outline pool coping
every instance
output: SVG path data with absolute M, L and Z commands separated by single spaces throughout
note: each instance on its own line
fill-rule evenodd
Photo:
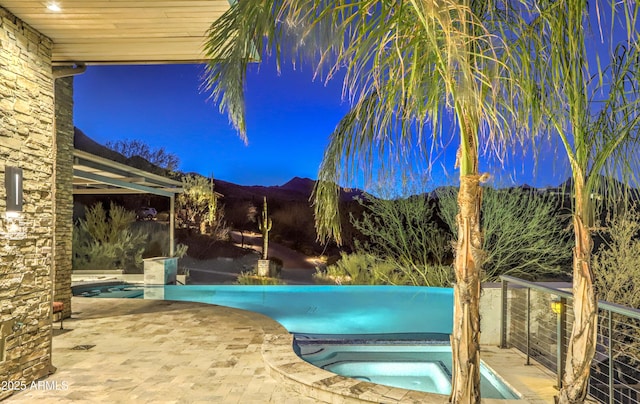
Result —
M 262 347 L 262 355 L 268 372 L 271 377 L 285 383 L 295 391 L 317 400 L 333 403 L 352 403 L 361 402 L 384 403 L 449 403 L 449 396 L 380 385 L 335 374 L 305 362 L 293 350 L 293 335 L 284 330 L 268 333 L 266 329 Z M 513 362 L 523 358 L 513 350 L 487 346 L 482 348 L 484 362 L 520 396 L 520 400 L 494 399 L 481 399 L 485 404 L 549 403 L 549 394 L 554 394 L 553 383 L 553 376 L 538 366 L 530 367 L 521 378 L 510 377 L 514 374 L 514 367 L 521 367 Z M 532 378 L 547 385 L 544 391 L 536 391 L 538 386 L 528 386 Z M 504 363 L 512 363 L 510 367 L 505 369 Z

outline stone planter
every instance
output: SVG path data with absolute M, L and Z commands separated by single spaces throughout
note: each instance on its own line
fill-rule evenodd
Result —
M 257 270 L 256 272 L 258 276 L 266 277 L 270 276 L 270 261 L 268 260 L 264 260 L 260 259 L 257 263 Z
M 157 285 L 176 284 L 177 267 L 178 259 L 177 257 L 170 258 L 168 257 L 157 257 L 144 260 L 144 284 Z
M 176 280 L 178 285 L 187 285 L 188 275 L 184 274 L 180 275 L 179 273 L 177 276 L 176 274 Z
M 257 276 L 266 277 L 279 277 L 279 264 L 272 260 L 258 260 L 257 264 L 256 273 Z

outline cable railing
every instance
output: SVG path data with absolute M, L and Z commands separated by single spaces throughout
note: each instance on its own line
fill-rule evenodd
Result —
M 527 365 L 533 359 L 548 369 L 556 373 L 556 387 L 561 386 L 568 343 L 573 322 L 573 297 L 571 291 L 551 287 L 509 276 L 501 276 L 502 286 L 502 315 L 500 347 L 513 347 L 523 352 L 526 356 Z M 640 403 L 640 310 L 602 301 L 598 302 L 599 320 L 596 354 L 591 366 L 589 393 L 592 398 L 602 403 L 621 404 Z

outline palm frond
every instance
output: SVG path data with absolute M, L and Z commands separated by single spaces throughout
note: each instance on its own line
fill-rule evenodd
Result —
M 627 185 L 638 184 L 637 174 L 640 168 L 640 89 L 637 84 L 640 77 L 640 44 L 636 43 L 630 46 L 626 44 L 621 44 L 617 46 L 608 71 L 610 79 L 607 84 L 609 91 L 608 97 L 600 110 L 592 119 L 589 142 L 592 146 L 589 162 L 589 168 L 586 189 L 589 193 L 596 193 L 603 197 L 610 204 L 615 203 L 625 191 L 624 187 L 613 188 L 618 180 Z
M 246 132 L 244 92 L 247 69 L 250 63 L 274 46 L 276 51 L 276 58 L 280 58 L 280 39 L 284 36 L 276 20 L 278 12 L 279 2 L 275 0 L 263 0 L 254 2 L 240 1 L 235 3 L 218 19 L 212 23 L 207 33 L 207 39 L 204 45 L 204 51 L 208 61 L 203 81 L 202 89 L 211 93 L 210 98 L 219 105 L 221 113 L 227 113 L 231 124 L 235 127 L 243 141 L 247 142 Z
M 508 64 L 514 62 L 505 44 L 486 27 L 470 9 L 457 2 L 410 2 L 411 6 L 401 4 L 383 14 L 360 15 L 356 18 L 342 18 L 346 22 L 337 24 L 338 37 L 347 37 L 348 46 L 335 55 L 333 70 L 342 65 L 345 70 L 345 92 L 355 105 L 351 113 L 344 118 L 332 135 L 320 172 L 320 188 L 325 181 L 349 181 L 356 172 L 368 178 L 381 167 L 375 166 L 371 171 L 373 159 L 392 147 L 399 151 L 423 147 L 425 140 L 436 140 L 441 132 L 444 114 L 475 116 L 476 127 L 485 133 L 484 141 L 493 146 L 501 145 L 505 138 L 525 135 L 531 121 L 527 106 L 536 104 L 537 98 L 527 91 L 534 84 L 514 76 L 529 77 L 527 71 L 514 69 Z M 317 219 L 333 211 L 334 219 L 324 223 L 331 223 L 331 230 L 319 223 L 319 234 L 336 236 L 339 213 L 334 211 L 338 203 L 318 197 L 336 195 L 318 190 L 315 197 Z M 473 130 L 474 145 L 479 143 L 477 130 Z M 453 109 L 456 104 L 465 106 L 459 110 Z M 462 49 L 473 49 L 463 55 Z M 314 43 L 323 43 L 317 37 Z M 328 209 L 320 208 L 325 203 Z
M 550 136 L 557 136 L 561 139 L 571 166 L 574 178 L 585 178 L 584 196 L 588 197 L 596 193 L 616 198 L 616 193 L 611 189 L 605 191 L 607 178 L 616 178 L 624 182 L 634 176 L 638 160 L 638 91 L 637 80 L 640 67 L 638 55 L 637 6 L 622 5 L 614 2 L 608 4 L 598 1 L 589 6 L 585 0 L 570 1 L 528 1 L 528 7 L 532 12 L 527 23 L 528 34 L 521 37 L 528 42 L 515 49 L 523 60 L 529 60 L 529 68 L 538 79 L 538 85 L 545 90 L 540 92 L 541 111 L 550 120 L 547 129 Z M 599 25 L 599 39 L 593 39 L 594 47 L 590 51 L 598 57 L 591 56 L 586 47 L 588 35 L 594 22 Z M 605 15 L 609 17 L 610 26 L 608 36 L 602 26 Z M 619 33 L 620 28 L 628 34 L 622 37 Z M 584 201 L 586 206 L 593 205 L 588 201 Z
M 318 76 L 328 80 L 343 72 L 343 94 L 352 106 L 352 112 L 341 122 L 332 135 L 319 175 L 320 182 L 339 179 L 348 182 L 357 173 L 367 178 L 381 168 L 369 166 L 375 155 L 390 149 L 426 148 L 428 141 L 439 140 L 447 117 L 461 127 L 463 122 L 472 119 L 470 147 L 477 148 L 478 143 L 493 151 L 504 152 L 505 140 L 528 138 L 532 122 L 541 122 L 540 92 L 545 90 L 509 46 L 522 33 L 512 28 L 516 10 L 501 2 L 441 0 L 399 2 L 388 0 L 316 0 L 312 1 L 273 0 L 254 2 L 239 2 L 211 27 L 206 48 L 211 61 L 207 70 L 206 88 L 245 140 L 244 79 L 254 50 L 262 55 L 274 48 L 277 63 L 284 62 L 282 54 L 289 52 L 315 68 Z M 315 194 L 316 213 L 329 212 L 338 202 L 317 197 L 337 194 L 319 192 Z M 348 135 L 354 137 L 348 144 L 344 143 Z

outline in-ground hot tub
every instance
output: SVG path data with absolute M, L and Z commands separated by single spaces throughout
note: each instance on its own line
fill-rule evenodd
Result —
M 448 395 L 451 391 L 452 364 L 451 351 L 447 335 L 400 335 L 359 336 L 347 335 L 342 336 L 332 335 L 296 335 L 294 341 L 294 349 L 301 358 L 314 365 L 337 374 L 378 384 L 426 392 Z M 502 380 L 483 363 L 481 363 L 481 393 L 483 398 L 508 399 L 516 399 L 520 398 Z

